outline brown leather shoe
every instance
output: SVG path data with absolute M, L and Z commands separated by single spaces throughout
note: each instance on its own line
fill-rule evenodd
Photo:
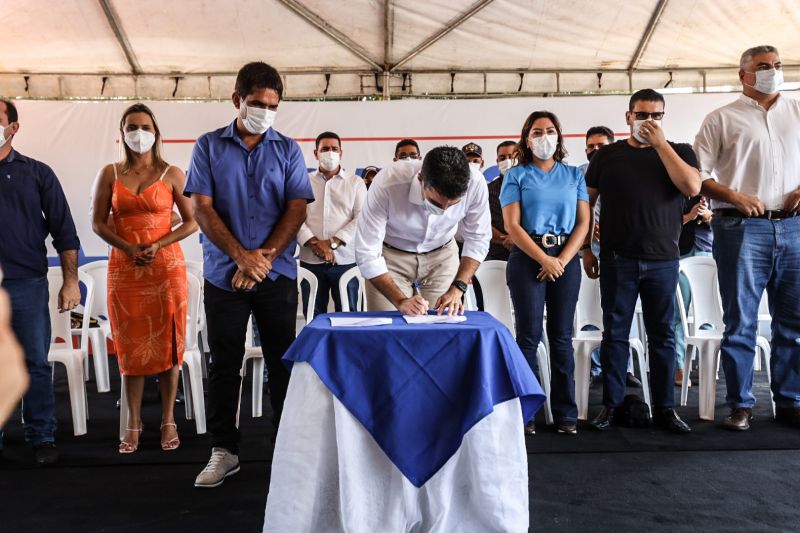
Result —
M 677 386 L 682 386 L 684 377 L 684 373 L 683 369 L 677 369 L 676 367 L 674 379 L 674 384 Z M 688 386 L 689 387 L 693 386 L 691 380 L 687 375 L 685 379 L 689 379 Z
M 778 422 L 789 425 L 795 427 L 800 427 L 800 407 L 792 407 L 788 408 L 777 408 L 775 420 Z
M 753 418 L 752 412 L 752 408 L 733 408 L 729 416 L 725 418 L 724 427 L 727 429 L 738 431 L 745 431 L 750 429 L 750 422 Z

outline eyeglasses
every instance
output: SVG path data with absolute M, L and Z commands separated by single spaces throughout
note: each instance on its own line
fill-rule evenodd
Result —
M 646 120 L 650 119 L 655 120 L 659 120 L 663 119 L 665 112 L 654 112 L 650 113 L 646 112 L 631 112 L 634 116 L 636 120 Z
M 420 155 L 417 153 L 412 153 L 400 152 L 397 157 L 397 158 L 401 160 L 410 159 L 416 160 L 420 158 Z

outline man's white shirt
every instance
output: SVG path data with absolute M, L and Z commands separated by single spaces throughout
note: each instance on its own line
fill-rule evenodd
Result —
M 713 111 L 706 117 L 695 139 L 694 148 L 701 170 L 721 183 L 737 192 L 758 197 L 769 211 L 782 209 L 787 195 L 800 187 L 800 101 L 780 95 L 768 111 L 751 98 L 742 94 L 736 101 Z M 715 202 L 715 207 L 733 207 L 725 202 Z
M 398 161 L 381 170 L 375 177 L 358 221 L 355 247 L 357 263 L 365 279 L 372 279 L 388 272 L 382 252 L 384 242 L 394 248 L 414 253 L 424 253 L 440 248 L 453 239 L 459 224 L 464 241 L 462 255 L 482 262 L 487 255 L 491 236 L 491 220 L 488 203 L 488 191 L 485 179 L 479 171 L 472 170 L 467 191 L 461 201 L 447 208 L 443 215 L 430 215 L 423 204 L 423 187 L 418 178 L 422 161 Z
M 298 233 L 298 240 L 301 247 L 300 252 L 301 261 L 313 264 L 324 263 L 324 260 L 316 256 L 310 248 L 303 245 L 310 239 L 316 237 L 321 240 L 327 240 L 335 236 L 345 243 L 334 251 L 337 264 L 351 264 L 355 262 L 355 237 L 357 221 L 367 194 L 367 190 L 361 178 L 340 168 L 339 172 L 328 181 L 320 171 L 308 174 L 314 195 L 315 201 L 307 205 L 307 216 Z

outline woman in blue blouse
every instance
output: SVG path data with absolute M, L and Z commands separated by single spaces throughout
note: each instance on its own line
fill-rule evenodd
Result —
M 536 353 L 542 334 L 544 310 L 547 305 L 547 330 L 549 342 L 551 367 L 551 407 L 559 433 L 576 434 L 577 413 L 575 397 L 573 347 L 572 343 L 574 315 L 581 281 L 581 268 L 577 253 L 589 228 L 589 199 L 583 173 L 576 167 L 565 165 L 562 161 L 566 155 L 559 121 L 553 113 L 538 110 L 530 115 L 523 126 L 519 143 L 519 164 L 507 171 L 500 195 L 505 227 L 515 244 L 508 259 L 507 278 L 515 313 L 517 342 L 534 372 L 538 372 Z M 526 433 L 535 433 L 532 420 L 525 428 Z

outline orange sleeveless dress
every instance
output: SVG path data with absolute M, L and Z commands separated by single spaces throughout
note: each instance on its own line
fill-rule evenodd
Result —
M 160 249 L 150 265 L 138 267 L 124 251 L 112 248 L 108 270 L 108 298 L 109 318 L 121 374 L 134 376 L 158 374 L 182 363 L 184 350 L 187 307 L 187 282 L 185 261 L 180 244 L 174 243 Z M 170 232 L 173 203 L 172 190 L 163 181 L 167 168 L 158 180 L 137 195 L 119 181 L 114 163 L 115 180 L 113 185 L 112 208 L 116 233 L 130 243 L 152 243 Z

